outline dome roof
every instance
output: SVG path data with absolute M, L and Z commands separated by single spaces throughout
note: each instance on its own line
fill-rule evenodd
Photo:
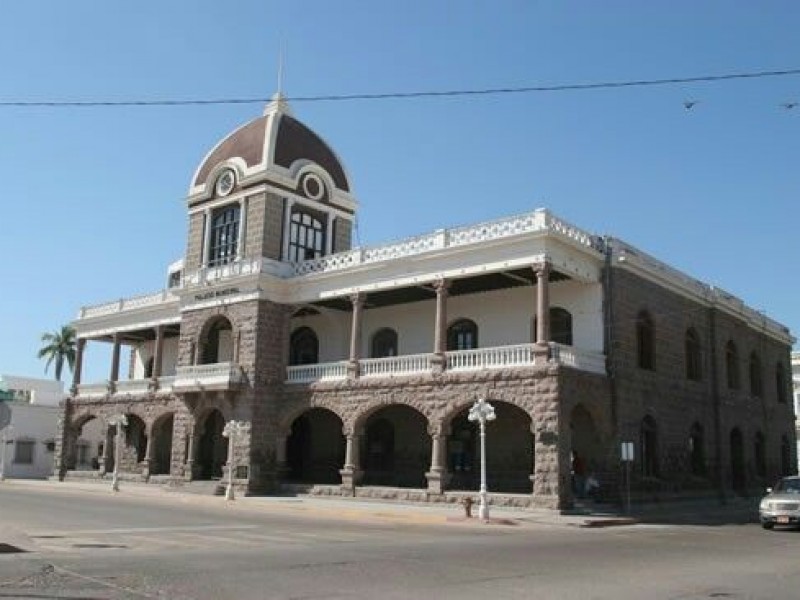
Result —
M 315 164 L 325 172 L 336 189 L 349 194 L 350 186 L 345 170 L 339 158 L 326 142 L 309 128 L 289 114 L 288 106 L 282 96 L 276 94 L 263 115 L 236 129 L 215 146 L 205 157 L 195 172 L 190 189 L 190 197 L 210 189 L 210 177 L 215 174 L 217 165 L 228 161 L 236 163 L 240 170 L 240 176 L 245 178 L 255 174 L 272 172 L 285 174 L 290 173 L 297 164 Z

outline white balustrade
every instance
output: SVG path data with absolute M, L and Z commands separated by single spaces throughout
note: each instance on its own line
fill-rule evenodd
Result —
M 208 284 L 212 284 L 219 281 L 235 277 L 258 274 L 262 271 L 262 258 L 253 258 L 251 259 L 238 260 L 223 265 L 209 266 L 203 267 L 191 273 L 185 275 L 186 286 L 193 287 Z
M 552 361 L 562 365 L 572 367 L 581 370 L 601 374 L 606 374 L 605 355 L 602 353 L 573 347 L 555 343 L 550 343 L 550 353 Z
M 446 352 L 446 370 L 456 372 L 487 370 L 505 368 L 543 366 L 549 363 L 559 364 L 581 370 L 605 375 L 605 357 L 603 353 L 551 343 L 549 353 L 537 356 L 535 352 L 536 344 L 524 344 Z M 377 377 L 392 377 L 431 372 L 432 368 L 432 354 L 416 354 L 385 358 L 365 359 L 359 360 L 359 373 L 362 378 Z M 287 383 L 307 383 L 317 381 L 344 380 L 347 376 L 347 361 L 294 366 L 287 367 Z
M 146 307 L 156 306 L 163 303 L 177 300 L 177 296 L 173 294 L 171 290 L 163 290 L 158 292 L 122 299 L 111 302 L 81 308 L 79 312 L 79 318 L 86 318 L 102 316 L 136 309 Z
M 446 369 L 453 371 L 462 371 L 534 365 L 534 344 L 515 345 L 446 352 Z
M 431 354 L 416 354 L 414 355 L 407 355 L 381 358 L 363 359 L 359 361 L 360 375 L 364 377 L 387 376 L 399 376 L 431 371 Z
M 173 390 L 176 378 L 176 376 L 162 376 L 158 378 L 158 388 L 159 392 L 170 392 Z
M 287 367 L 287 377 L 286 381 L 290 383 L 305 383 L 315 381 L 320 381 L 341 380 L 346 378 L 347 374 L 347 361 L 338 361 L 340 362 L 322 363 L 303 365 L 295 365 Z
M 229 389 L 242 383 L 244 379 L 243 371 L 239 365 L 226 362 L 209 364 L 178 367 L 173 384 L 173 389 L 182 391 L 189 390 L 214 389 Z
M 95 398 L 108 396 L 109 391 L 109 384 L 107 380 L 102 382 L 98 382 L 81 384 L 78 385 L 77 396 L 81 398 Z
M 297 263 L 294 270 L 296 275 L 334 271 L 361 264 L 401 258 L 416 255 L 449 247 L 468 245 L 539 231 L 546 231 L 568 238 L 574 242 L 590 248 L 599 249 L 600 243 L 598 238 L 562 220 L 556 218 L 548 211 L 542 209 L 529 213 L 463 227 L 438 230 L 432 233 L 406 239 L 379 246 L 360 248 L 341 253 Z
M 149 392 L 151 380 L 149 379 L 130 379 L 126 380 L 118 380 L 115 384 L 115 394 L 136 395 L 144 395 Z

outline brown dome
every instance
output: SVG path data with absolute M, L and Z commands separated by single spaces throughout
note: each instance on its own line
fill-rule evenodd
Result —
M 328 173 L 336 188 L 346 193 L 350 193 L 350 186 L 344 169 L 339 159 L 331 148 L 315 133 L 302 123 L 288 114 L 285 102 L 281 97 L 269 104 L 264 115 L 251 121 L 237 129 L 217 144 L 205 158 L 195 174 L 192 184 L 193 188 L 205 185 L 213 169 L 222 162 L 236 158 L 244 162 L 247 169 L 263 167 L 265 171 L 274 165 L 288 169 L 298 160 L 307 160 L 316 164 Z M 272 139 L 274 147 L 269 147 Z

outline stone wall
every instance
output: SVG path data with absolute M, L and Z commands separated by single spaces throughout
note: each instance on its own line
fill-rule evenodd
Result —
M 333 252 L 335 253 L 349 251 L 352 247 L 352 228 L 353 226 L 351 221 L 337 216 L 334 227 Z
M 613 395 L 612 410 L 617 416 L 618 439 L 636 442 L 638 459 L 642 420 L 648 415 L 655 419 L 658 429 L 658 453 L 659 471 L 657 479 L 642 478 L 640 461 L 634 467 L 634 482 L 640 489 L 658 492 L 681 492 L 693 489 L 711 489 L 720 485 L 729 487 L 730 475 L 729 436 L 734 425 L 741 428 L 747 440 L 752 440 L 756 430 L 762 430 L 767 437 L 768 454 L 767 481 L 777 476 L 780 433 L 792 430 L 789 406 L 777 403 L 774 379 L 775 364 L 781 359 L 788 366 L 789 348 L 746 325 L 743 321 L 709 308 L 675 293 L 621 268 L 613 268 L 610 273 L 611 287 L 607 299 L 611 313 L 610 348 Z M 655 325 L 655 367 L 652 371 L 638 367 L 636 324 L 640 311 L 647 311 Z M 707 469 L 704 477 L 692 477 L 689 466 L 689 434 L 694 422 L 702 425 Z M 702 376 L 700 381 L 687 380 L 685 357 L 685 335 L 690 326 L 699 335 L 702 360 Z M 739 348 L 742 388 L 737 391 L 726 390 L 724 344 L 732 338 Z M 751 350 L 757 350 L 762 360 L 764 398 L 750 398 L 746 362 Z M 748 471 L 753 471 L 752 443 L 745 443 Z M 748 477 L 748 484 L 762 487 L 764 482 Z

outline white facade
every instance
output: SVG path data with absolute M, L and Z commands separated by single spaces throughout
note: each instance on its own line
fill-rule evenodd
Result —
M 62 382 L 17 376 L 1 375 L 0 380 L 0 387 L 12 393 L 14 399 L 6 403 L 11 410 L 11 425 L 5 432 L 6 445 L 4 476 L 10 478 L 44 478 L 52 475 L 54 466 L 54 451 L 58 422 L 61 410 L 58 405 L 65 396 Z

